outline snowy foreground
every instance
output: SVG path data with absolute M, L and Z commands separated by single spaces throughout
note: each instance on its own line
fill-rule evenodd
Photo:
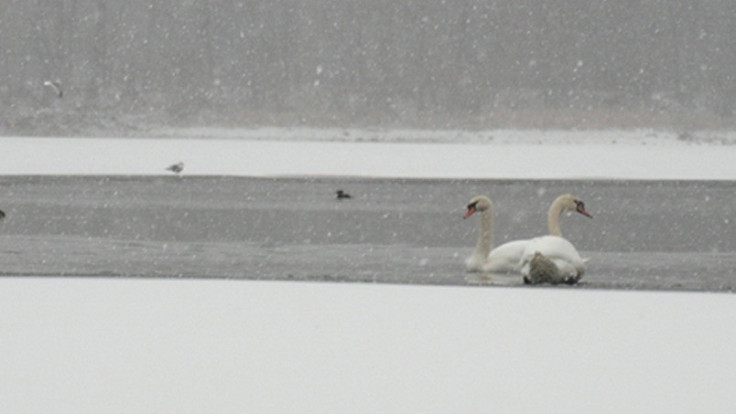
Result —
M 577 291 L 558 289 L 506 289 L 278 282 L 69 279 L 5 279 L 0 279 L 0 295 L 3 409 L 7 412 L 402 412 L 710 412 L 734 412 L 733 385 L 736 381 L 736 357 L 732 324 L 736 303 L 732 295 L 631 292 Z
M 578 290 L 559 288 L 490 288 L 203 280 L 0 278 L 0 320 L 3 332 L 0 366 L 4 412 L 735 412 L 733 385 L 736 381 L 736 336 L 730 324 L 736 311 L 736 298 L 728 294 L 629 292 Z M 285 139 L 163 139 L 151 140 L 2 138 L 0 174 L 162 174 L 169 163 L 185 161 L 184 174 L 295 175 L 348 175 L 398 177 L 657 179 L 736 180 L 736 147 L 729 139 L 625 138 L 614 133 L 589 143 L 574 137 L 546 141 L 543 132 L 524 134 L 517 140 L 451 143 L 436 139 L 419 141 L 383 139 L 373 142 L 337 140 L 296 142 Z

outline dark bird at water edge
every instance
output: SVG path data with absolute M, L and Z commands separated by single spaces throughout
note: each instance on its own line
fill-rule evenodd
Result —
M 183 162 L 179 162 L 179 163 L 174 164 L 166 168 L 166 170 L 171 171 L 177 174 L 181 173 L 182 172 L 184 167 L 184 163 Z

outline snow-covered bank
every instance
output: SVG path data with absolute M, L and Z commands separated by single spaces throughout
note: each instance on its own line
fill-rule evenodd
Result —
M 732 295 L 580 291 L 557 289 L 500 289 L 215 281 L 48 279 L 0 279 L 0 312 L 4 338 L 0 346 L 4 410 L 11 412 L 614 412 L 733 412 L 736 408 L 732 387 L 736 380 L 736 356 L 732 351 L 736 338 L 729 328 L 736 304 Z
M 522 179 L 577 179 L 736 180 L 736 145 L 732 145 L 728 134 L 711 137 L 679 139 L 675 136 L 662 137 L 645 131 L 627 133 L 612 131 L 585 138 L 592 133 L 498 132 L 499 138 L 482 144 L 474 140 L 461 144 L 454 143 L 453 133 L 445 133 L 444 138 L 433 134 L 430 141 L 422 140 L 428 133 L 407 131 L 385 136 L 376 142 L 361 141 L 345 142 L 333 131 L 326 131 L 324 140 L 295 141 L 299 133 L 287 129 L 262 131 L 257 135 L 242 134 L 253 139 L 152 139 L 34 138 L 2 137 L 3 152 L 0 156 L 0 175 L 61 174 L 118 175 L 163 174 L 165 166 L 182 160 L 185 164 L 184 174 L 197 175 L 280 176 L 303 175 L 361 176 L 366 177 Z M 313 137 L 315 132 L 308 130 L 301 133 Z M 413 140 L 396 137 L 420 137 Z

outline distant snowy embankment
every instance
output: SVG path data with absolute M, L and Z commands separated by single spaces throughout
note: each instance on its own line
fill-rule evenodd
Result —
M 736 180 L 736 133 L 678 135 L 641 131 L 495 131 L 479 132 L 457 131 L 398 131 L 283 129 L 235 130 L 202 129 L 181 131 L 181 135 L 169 138 L 2 138 L 3 150 L 0 156 L 0 175 L 151 175 L 170 174 L 165 168 L 180 161 L 186 164 L 183 175 L 280 176 L 346 176 L 388 178 L 505 179 Z

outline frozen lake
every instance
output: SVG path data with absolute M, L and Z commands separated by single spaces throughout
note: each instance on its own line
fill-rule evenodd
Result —
M 480 412 L 492 407 L 505 412 L 588 412 L 592 410 L 668 412 L 733 412 L 734 338 L 728 322 L 735 309 L 732 294 L 704 294 L 733 291 L 735 242 L 732 231 L 735 145 L 719 139 L 684 142 L 676 138 L 611 131 L 590 141 L 589 132 L 554 139 L 555 132 L 523 132 L 506 138 L 494 132 L 493 145 L 444 144 L 442 130 L 439 143 L 363 143 L 238 140 L 133 140 L 4 138 L 0 167 L 0 206 L 7 214 L 0 230 L 0 311 L 4 409 L 17 412 L 229 411 L 234 412 Z M 547 207 L 559 193 L 579 194 L 595 218 L 563 217 L 563 231 L 591 261 L 583 282 L 575 287 L 485 289 L 477 285 L 521 286 L 519 277 L 468 278 L 462 263 L 476 242 L 478 221 L 460 218 L 471 195 L 486 194 L 494 198 L 495 243 L 543 234 Z M 187 164 L 182 178 L 164 174 L 163 167 L 179 160 Z M 341 202 L 335 200 L 336 189 L 348 190 L 355 198 Z M 322 283 L 358 281 L 380 283 Z
M 0 259 L 3 275 L 90 276 L 335 281 L 454 285 L 522 285 L 519 276 L 500 276 L 485 280 L 465 274 L 463 262 L 473 249 L 478 232 L 478 220 L 462 220 L 463 205 L 475 194 L 488 194 L 494 201 L 494 243 L 540 235 L 546 232 L 546 211 L 550 202 L 561 193 L 572 192 L 582 198 L 595 219 L 591 220 L 578 215 L 562 217 L 563 232 L 590 260 L 588 270 L 578 288 L 732 291 L 736 286 L 736 243 L 729 220 L 736 215 L 732 197 L 736 184 L 726 181 L 608 181 L 424 180 L 336 178 L 278 178 L 139 176 L 133 177 L 17 176 L 2 178 L 3 209 L 8 215 L 0 225 Z M 354 199 L 337 201 L 334 194 L 338 188 L 350 192 Z

